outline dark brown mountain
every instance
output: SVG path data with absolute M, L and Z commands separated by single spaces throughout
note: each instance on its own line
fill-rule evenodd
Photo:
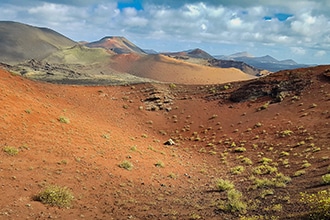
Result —
M 165 55 L 166 55 L 179 59 L 183 59 L 183 60 L 191 58 L 207 59 L 211 59 L 215 58 L 203 50 L 198 48 L 195 49 L 194 49 L 183 51 L 177 52 L 161 53 Z
M 0 21 L 0 62 L 13 63 L 21 62 L 26 60 L 35 59 L 42 59 L 46 57 L 57 50 L 75 45 L 77 43 L 70 39 L 50 29 L 37 27 L 32 26 L 20 23 L 9 21 Z
M 258 76 L 262 75 L 263 70 L 256 68 L 250 65 L 245 63 L 246 62 L 231 60 L 227 60 L 211 59 L 213 60 L 209 60 L 209 65 L 224 68 L 236 68 L 241 70 L 245 73 L 246 73 L 250 75 Z

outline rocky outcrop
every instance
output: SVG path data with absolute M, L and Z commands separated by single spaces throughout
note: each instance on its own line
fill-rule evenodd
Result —
M 304 89 L 311 84 L 311 79 L 308 73 L 296 73 L 286 72 L 282 71 L 273 75 L 265 78 L 260 78 L 241 86 L 230 94 L 229 99 L 234 102 L 241 102 L 258 98 L 267 96 L 271 98 L 273 102 L 281 102 L 286 96 L 291 95 L 300 95 L 303 89 Z
M 174 97 L 165 89 L 159 89 L 152 87 L 151 88 L 147 88 L 142 91 L 144 92 L 146 97 L 143 101 L 145 105 L 145 109 L 148 111 L 157 111 L 161 110 L 170 111 L 172 110 L 172 108 Z
M 323 74 L 326 78 L 330 79 L 330 69 L 326 69 Z

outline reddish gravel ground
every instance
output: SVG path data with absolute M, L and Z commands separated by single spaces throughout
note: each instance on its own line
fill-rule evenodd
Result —
M 272 99 L 266 95 L 238 103 L 232 102 L 227 97 L 249 81 L 233 83 L 227 91 L 221 86 L 199 86 L 155 84 L 142 84 L 131 86 L 108 86 L 96 87 L 57 85 L 31 81 L 0 70 L 1 100 L 0 115 L 0 176 L 1 182 L 0 219 L 243 219 L 248 216 L 258 219 L 301 219 L 309 211 L 308 206 L 300 202 L 300 192 L 313 193 L 330 188 L 322 183 L 320 178 L 330 170 L 329 122 L 330 116 L 330 79 L 322 74 L 330 70 L 330 65 L 312 68 L 293 70 L 276 73 L 261 80 L 277 83 L 292 80 L 294 86 L 297 82 L 290 76 L 296 76 L 309 82 L 302 90 L 288 93 L 281 102 L 273 103 L 263 110 L 255 110 Z M 48 185 L 68 186 L 75 198 L 70 208 L 52 207 L 35 200 L 36 195 Z M 215 185 L 218 178 L 230 180 L 243 195 L 242 199 L 248 206 L 246 211 L 225 210 L 220 204 L 227 203 L 226 192 L 220 192 Z M 257 188 L 254 181 L 258 176 L 254 169 L 261 165 L 262 158 L 269 159 L 268 165 L 276 169 L 275 173 L 265 174 L 259 178 L 273 178 L 280 173 L 292 179 L 280 187 Z M 150 99 L 157 106 L 164 99 L 169 99 L 167 109 L 148 111 L 150 104 L 143 100 Z M 1 150 L 7 146 L 19 149 L 18 155 L 11 156 Z M 133 164 L 132 170 L 126 170 L 118 166 L 125 160 Z M 170 146 L 162 144 L 171 137 L 177 144 Z M 233 173 L 239 164 L 243 170 L 238 174 Z M 281 137 L 284 131 L 290 131 L 290 136 Z M 250 158 L 251 164 L 242 162 L 243 158 Z M 68 119 L 69 123 L 61 123 L 59 118 Z M 301 170 L 302 175 L 296 175 Z

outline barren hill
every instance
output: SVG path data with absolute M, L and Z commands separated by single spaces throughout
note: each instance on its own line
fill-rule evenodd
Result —
M 54 52 L 62 48 L 71 47 L 77 43 L 64 36 L 50 29 L 46 28 L 41 28 L 35 27 L 28 25 L 15 22 L 7 21 L 0 21 L 0 62 L 13 63 L 21 62 L 30 59 L 42 59 Z
M 118 71 L 127 72 L 136 76 L 148 78 L 164 82 L 171 82 L 185 84 L 208 84 L 221 83 L 251 79 L 254 77 L 249 75 L 237 69 L 232 68 L 228 69 L 215 68 L 191 63 L 180 60 L 163 55 L 156 55 L 140 56 L 132 54 L 126 55 L 119 55 L 114 58 L 115 62 L 112 67 Z

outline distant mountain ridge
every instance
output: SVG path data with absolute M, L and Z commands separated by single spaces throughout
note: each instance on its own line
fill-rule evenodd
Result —
M 304 64 L 299 64 L 293 60 L 291 59 L 284 60 L 280 61 L 276 59 L 269 55 L 267 55 L 259 57 L 254 57 L 253 55 L 249 54 L 246 52 L 239 52 L 241 53 L 237 53 L 227 56 L 221 55 L 215 56 L 215 58 L 225 60 L 232 60 L 244 62 L 256 68 L 263 69 L 273 72 L 275 72 L 286 69 L 293 69 L 305 67 L 309 66 Z
M 211 55 L 201 49 L 197 48 L 180 52 L 170 53 L 164 53 L 164 54 L 172 57 L 178 59 L 186 60 L 190 58 L 192 58 L 205 59 L 208 66 L 223 68 L 235 68 L 240 70 L 250 75 L 257 76 L 261 75 L 262 70 L 249 65 L 242 61 L 230 60 L 217 59 Z
M 172 52 L 168 52 L 160 53 L 166 55 L 179 59 L 186 59 L 191 58 L 208 59 L 214 59 L 214 57 L 210 55 L 210 54 L 199 48 L 194 48 L 196 49 L 184 50 L 186 51 Z

